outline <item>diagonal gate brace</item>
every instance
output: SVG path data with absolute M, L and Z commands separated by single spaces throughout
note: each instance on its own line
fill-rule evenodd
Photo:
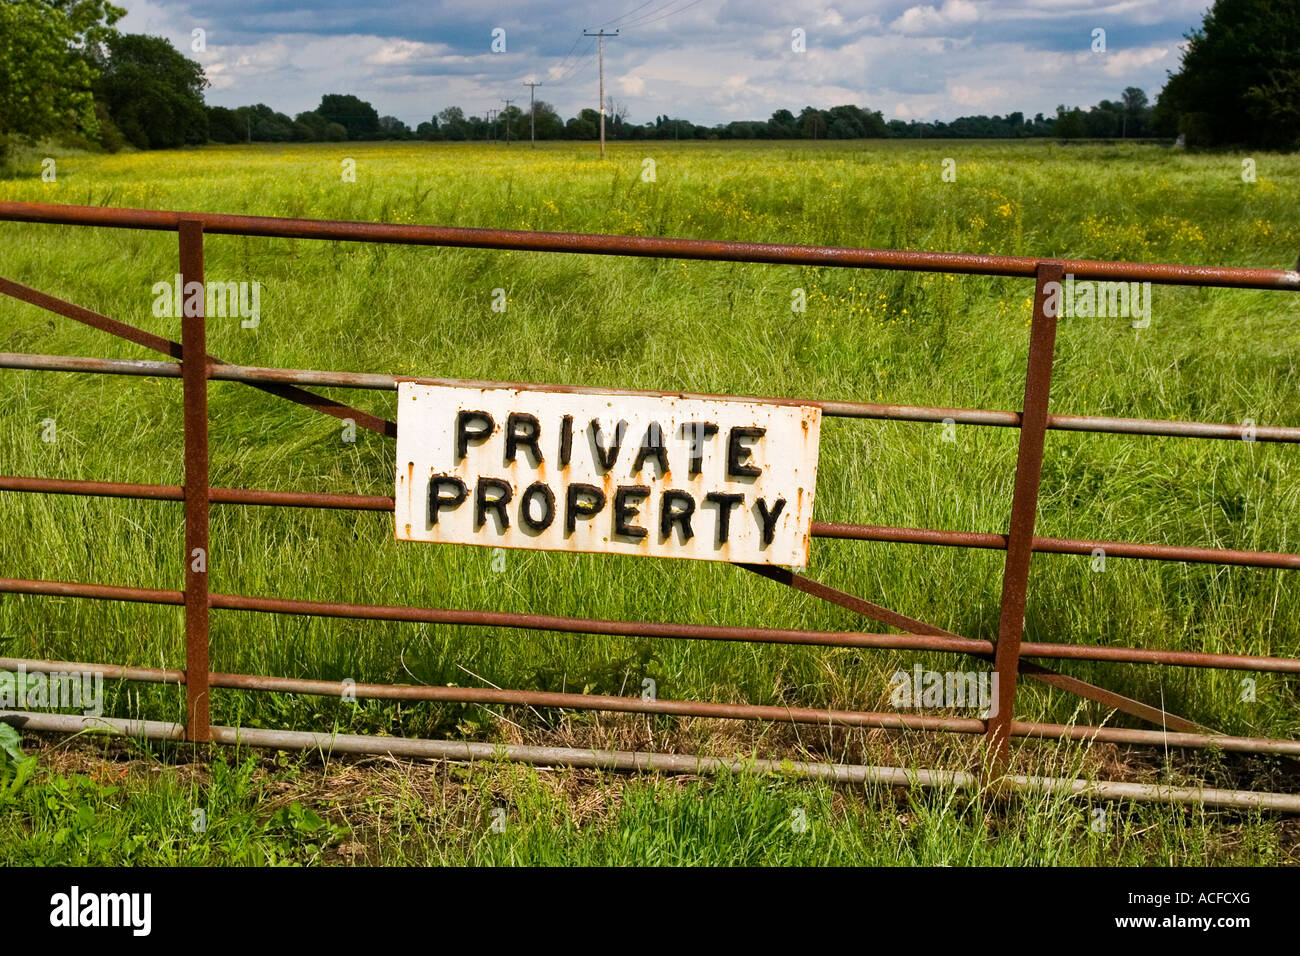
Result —
M 183 357 L 182 344 L 0 276 L 0 293 L 85 324 L 179 360 Z M 339 419 L 351 419 L 368 430 L 391 437 L 397 436 L 395 423 L 293 385 L 274 383 L 247 382 L 252 387 Z M 208 353 L 208 363 L 226 364 L 221 360 Z
M 738 564 L 743 568 L 807 594 L 911 633 L 955 638 L 959 635 L 884 607 L 857 596 L 811 579 L 783 567 L 749 564 Z M 1019 664 L 1020 673 L 1057 688 L 1077 695 L 1175 732 L 1212 733 L 1216 731 L 1182 717 L 1023 659 Z

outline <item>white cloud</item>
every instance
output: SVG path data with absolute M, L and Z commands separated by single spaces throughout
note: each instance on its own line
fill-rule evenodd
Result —
M 980 13 L 975 4 L 969 0 L 945 0 L 941 7 L 928 5 L 910 7 L 890 25 L 893 29 L 901 33 L 918 35 L 944 33 L 954 27 L 969 26 L 980 19 Z

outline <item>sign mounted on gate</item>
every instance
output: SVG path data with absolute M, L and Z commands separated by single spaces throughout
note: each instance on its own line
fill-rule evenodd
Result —
M 397 539 L 501 547 L 640 555 L 803 567 L 807 566 L 819 448 L 821 411 L 818 407 L 733 400 L 611 393 L 579 393 L 542 388 L 448 386 L 401 382 L 399 391 L 395 516 Z

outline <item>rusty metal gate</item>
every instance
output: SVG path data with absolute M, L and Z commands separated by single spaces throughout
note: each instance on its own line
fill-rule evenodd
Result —
M 204 281 L 204 234 L 953 273 L 1033 279 L 1036 283 L 1023 407 L 1018 411 L 906 406 L 835 400 L 763 398 L 754 401 L 819 407 L 824 416 L 1017 428 L 1020 432 L 1010 523 L 1005 535 L 813 521 L 813 536 L 1006 551 L 997 640 L 965 638 L 778 566 L 739 566 L 895 629 L 898 634 L 575 618 L 507 612 L 321 602 L 210 592 L 207 571 L 189 556 L 208 553 L 211 504 L 393 511 L 393 497 L 211 487 L 209 481 L 207 381 L 236 381 L 393 438 L 397 424 L 311 392 L 310 386 L 395 391 L 400 381 L 487 386 L 499 383 L 229 365 L 206 351 L 205 316 L 183 316 L 180 343 L 0 277 L 1 293 L 161 353 L 166 361 L 138 361 L 0 352 L 2 368 L 180 378 L 183 392 L 185 465 L 183 486 L 0 475 L 0 491 L 97 496 L 183 502 L 185 518 L 184 589 L 168 590 L 90 583 L 0 578 L 0 592 L 183 606 L 187 659 L 184 670 L 0 658 L 0 668 L 25 667 L 32 672 L 95 668 L 107 678 L 185 686 L 186 723 L 98 718 L 100 726 L 151 738 L 459 759 L 502 757 L 544 764 L 693 772 L 727 766 L 737 769 L 788 770 L 823 779 L 976 788 L 995 778 L 1001 788 L 1090 794 L 1102 797 L 1254 807 L 1300 812 L 1300 796 L 1006 774 L 1011 738 L 1071 739 L 1300 756 L 1300 741 L 1222 735 L 1173 714 L 1052 670 L 1043 661 L 1080 660 L 1285 673 L 1300 673 L 1300 659 L 1022 641 L 1030 563 L 1034 552 L 1114 557 L 1300 570 L 1300 555 L 1128 542 L 1053 538 L 1034 535 L 1046 430 L 1300 443 L 1300 428 L 1070 415 L 1048 412 L 1058 310 L 1049 305 L 1051 285 L 1069 275 L 1081 280 L 1300 291 L 1300 272 L 1092 261 L 348 222 L 3 202 L 0 220 L 176 232 L 182 284 Z M 584 634 L 951 652 L 992 661 L 997 675 L 997 705 L 989 719 L 481 688 L 365 684 L 211 672 L 209 665 L 209 615 L 215 610 L 548 630 Z M 986 773 L 705 758 L 684 755 L 342 735 L 213 726 L 209 719 L 209 693 L 214 688 L 392 699 L 500 704 L 984 735 L 991 758 Z M 1016 684 L 1021 674 L 1158 726 L 1151 730 L 1025 722 L 1013 719 Z M 2 717 L 34 730 L 80 730 L 85 717 L 12 711 Z M 682 393 L 546 386 L 575 393 L 730 398 Z

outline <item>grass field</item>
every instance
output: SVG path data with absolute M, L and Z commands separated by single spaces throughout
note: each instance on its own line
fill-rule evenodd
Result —
M 1243 183 L 1239 155 L 1198 155 L 1152 146 L 886 142 L 878 144 L 614 144 L 604 163 L 590 146 L 321 145 L 58 157 L 56 184 L 33 174 L 0 181 L 0 199 L 325 218 L 1287 268 L 1300 250 L 1300 156 L 1257 154 L 1258 181 Z M 239 364 L 1012 409 L 1021 404 L 1032 285 L 1025 280 L 214 237 L 205 241 L 207 278 L 261 283 L 261 323 L 210 320 L 209 350 Z M 111 789 L 59 747 L 43 749 L 32 778 L 0 811 L 0 860 L 198 862 L 365 860 L 424 862 L 1274 862 L 1300 856 L 1295 830 L 1272 818 L 1119 806 L 1125 821 L 1089 843 L 1085 805 L 1028 799 L 1002 814 L 956 793 L 850 793 L 790 782 L 623 780 L 495 767 L 463 771 L 220 759 L 211 767 L 184 748 L 91 744 L 125 774 Z M 216 591 L 310 599 L 841 630 L 861 628 L 860 618 L 724 565 L 524 552 L 395 543 L 386 515 L 219 506 L 212 513 L 211 587 Z M 889 710 L 889 675 L 902 667 L 971 668 L 952 656 L 604 637 L 214 613 L 212 669 L 305 677 L 635 694 L 652 677 L 660 697 Z M 1280 292 L 1155 288 L 1149 329 L 1118 319 L 1063 319 L 1058 336 L 1053 412 L 1272 424 L 1300 423 L 1300 297 Z M 1045 535 L 1300 551 L 1300 465 L 1292 445 L 1049 433 L 1038 529 Z M 811 757 L 921 766 L 974 766 L 975 740 L 440 705 L 214 692 L 212 721 L 250 726 Z M 1284 571 L 1174 564 L 1038 555 L 1032 573 L 1025 639 L 1300 656 L 1300 597 Z M 1017 432 L 915 424 L 828 420 L 823 428 L 817 519 L 979 531 L 1006 530 Z M 7 371 L 0 374 L 0 473 L 154 483 L 182 481 L 180 384 L 169 380 Z M 0 493 L 0 576 L 181 588 L 182 513 L 172 504 Z M 362 430 L 346 443 L 338 422 L 230 382 L 210 385 L 213 485 L 392 494 L 392 442 Z M 0 223 L 0 274 L 175 339 L 180 323 L 152 316 L 152 286 L 178 271 L 175 235 Z M 809 575 L 968 637 L 995 638 L 1003 554 L 996 552 L 816 540 Z M 183 668 L 180 609 L 7 595 L 0 599 L 0 654 Z M 1065 663 L 1061 669 L 1231 734 L 1300 736 L 1296 683 L 1278 675 Z M 1295 791 L 1294 760 L 1027 746 L 1016 757 L 1025 768 Z M 153 359 L 142 349 L 9 299 L 0 302 L 0 350 Z M 1139 724 L 1029 681 L 1019 687 L 1018 718 Z M 108 714 L 180 720 L 184 695 L 174 687 L 110 686 Z M 223 839 L 190 833 L 188 808 L 218 792 L 231 808 Z M 342 774 L 368 799 L 375 825 L 354 823 L 327 783 Z M 826 829 L 816 846 L 781 836 L 796 805 Z M 473 827 L 494 799 L 515 821 L 495 844 Z M 337 392 L 332 395 L 392 418 L 392 394 Z M 273 796 L 307 777 L 297 818 Z M 793 289 L 806 290 L 807 312 L 791 311 Z M 496 288 L 507 290 L 506 314 L 491 311 Z M 956 159 L 956 182 L 941 179 L 944 158 Z M 1242 677 L 1255 678 L 1255 701 L 1243 701 Z M 343 182 L 343 160 L 356 160 L 356 182 Z M 59 786 L 86 793 L 48 802 Z M 154 774 L 159 759 L 186 772 Z

